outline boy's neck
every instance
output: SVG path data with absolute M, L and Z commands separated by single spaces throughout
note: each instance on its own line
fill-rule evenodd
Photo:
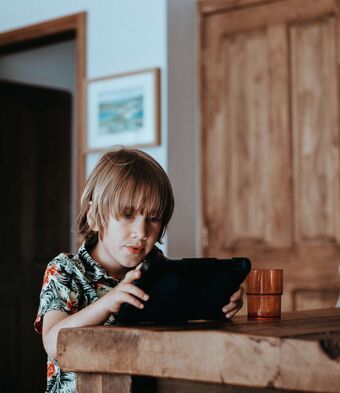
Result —
M 98 242 L 90 251 L 89 249 L 89 253 L 92 259 L 99 265 L 106 270 L 109 275 L 114 278 L 120 279 L 124 279 L 125 275 L 130 270 L 121 266 L 112 266 L 112 263 L 105 262 L 105 258 L 102 258 L 99 252 L 99 250 L 97 246 Z

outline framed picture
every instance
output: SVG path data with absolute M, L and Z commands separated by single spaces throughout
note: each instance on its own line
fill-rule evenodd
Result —
M 154 146 L 160 144 L 160 70 L 156 68 L 142 71 L 96 79 L 89 81 L 88 87 L 87 152 L 106 150 L 118 145 L 125 146 Z

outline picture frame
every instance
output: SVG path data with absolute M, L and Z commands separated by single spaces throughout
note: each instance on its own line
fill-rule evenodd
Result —
M 108 150 L 115 146 L 136 147 L 146 147 L 160 145 L 160 68 L 152 68 L 139 71 L 94 79 L 88 82 L 87 113 L 87 136 L 86 151 L 91 152 Z

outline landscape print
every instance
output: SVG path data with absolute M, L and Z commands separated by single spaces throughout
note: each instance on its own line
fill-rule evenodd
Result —
M 136 133 L 144 128 L 144 91 L 143 87 L 133 87 L 120 90 L 102 92 L 99 96 L 98 105 L 98 134 L 105 134 L 110 135 L 119 133 L 132 132 Z
M 155 68 L 139 71 L 103 77 L 90 80 L 88 84 L 87 121 L 87 134 L 86 143 L 88 152 L 92 152 L 109 149 L 115 146 L 157 146 L 160 142 L 160 70 Z

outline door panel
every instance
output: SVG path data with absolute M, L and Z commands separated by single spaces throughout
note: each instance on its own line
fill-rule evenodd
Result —
M 291 245 L 291 215 L 281 216 L 282 208 L 291 211 L 291 201 L 289 197 L 290 158 L 289 153 L 290 145 L 287 120 L 288 109 L 287 103 L 282 105 L 282 96 L 287 97 L 287 69 L 285 61 L 286 50 L 282 28 L 263 30 L 255 30 L 246 34 L 237 34 L 229 45 L 230 73 L 226 74 L 230 87 L 227 99 L 231 110 L 226 119 L 226 127 L 230 130 L 228 164 L 230 168 L 230 181 L 227 188 L 229 196 L 231 215 L 229 220 L 223 222 L 231 226 L 230 233 L 229 247 L 239 247 L 243 244 L 273 247 L 282 247 Z M 268 190 L 277 190 L 275 199 Z
M 294 25 L 289 29 L 291 46 L 292 71 L 292 127 L 295 170 L 294 182 L 296 213 L 296 239 L 299 243 L 304 242 L 322 242 L 339 243 L 339 154 L 338 101 L 336 51 L 336 20 L 334 15 L 323 19 L 303 24 Z
M 4 82 L 0 82 L 0 114 L 1 134 L 0 149 L 1 155 L 0 176 L 2 187 L 1 197 L 2 215 L 2 223 L 0 231 L 2 250 L 0 265 L 0 300 L 3 322 L 0 326 L 1 347 L 0 364 L 0 391 L 8 393 L 35 392 L 43 392 L 46 385 L 46 356 L 42 344 L 41 336 L 34 332 L 33 325 L 37 310 L 44 269 L 50 259 L 63 250 L 69 251 L 70 237 L 70 182 L 71 132 L 71 98 L 69 93 Z
M 334 306 L 339 289 L 337 267 L 340 262 L 339 232 L 340 228 L 340 183 L 339 160 L 340 155 L 338 85 L 339 10 L 336 1 L 283 0 L 258 2 L 254 5 L 222 9 L 220 2 L 215 13 L 210 4 L 209 12 L 201 14 L 201 56 L 202 198 L 203 222 L 202 239 L 204 255 L 224 257 L 235 255 L 246 255 L 252 259 L 254 267 L 285 268 L 285 284 L 283 309 L 310 308 L 316 305 Z M 225 0 L 226 8 L 231 1 Z M 200 8 L 204 11 L 204 0 Z

